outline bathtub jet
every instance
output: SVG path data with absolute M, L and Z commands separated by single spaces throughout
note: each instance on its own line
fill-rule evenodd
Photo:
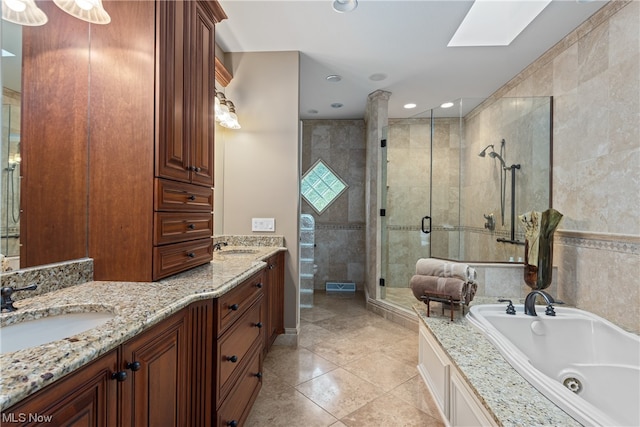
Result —
M 516 316 L 507 314 L 503 304 L 472 305 L 466 318 L 489 339 L 518 373 L 555 404 L 583 425 L 596 426 L 640 426 L 640 412 L 637 405 L 640 400 L 640 337 L 625 331 L 606 320 L 586 311 L 564 307 L 556 307 L 556 316 L 536 316 L 524 315 L 524 305 L 515 305 Z

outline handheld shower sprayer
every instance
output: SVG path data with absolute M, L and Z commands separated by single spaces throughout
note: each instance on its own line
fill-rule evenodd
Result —
M 489 153 L 489 156 L 492 158 L 497 158 L 501 163 L 504 170 L 510 169 L 506 166 L 506 164 L 503 158 L 497 152 L 493 151 Z
M 483 157 L 485 157 L 486 153 L 486 152 L 490 147 L 492 150 L 493 153 L 494 151 L 494 145 L 492 144 L 490 144 L 481 151 L 478 155 L 478 156 Z M 491 153 L 490 154 L 491 156 Z

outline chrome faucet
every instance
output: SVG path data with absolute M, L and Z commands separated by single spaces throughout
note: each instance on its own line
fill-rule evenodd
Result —
M 218 242 L 213 245 L 213 251 L 220 251 L 222 246 L 226 246 L 229 244 L 226 242 Z
M 17 310 L 13 303 L 12 294 L 19 291 L 36 290 L 38 285 L 33 284 L 24 288 L 2 287 L 0 290 L 0 311 L 13 311 Z
M 541 290 L 534 290 L 527 295 L 524 303 L 525 314 L 533 316 L 537 316 L 535 308 L 536 297 L 540 294 L 547 304 L 545 314 L 551 316 L 555 316 L 556 314 L 552 304 L 562 304 L 562 301 L 555 301 L 553 297 L 547 293 Z

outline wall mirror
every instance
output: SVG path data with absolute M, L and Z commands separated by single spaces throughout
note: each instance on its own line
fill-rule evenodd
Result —
M 88 111 L 89 24 L 72 17 L 59 9 L 51 2 L 42 2 L 39 6 L 46 11 L 49 21 L 45 25 L 32 27 L 18 25 L 2 20 L 2 84 L 3 88 L 2 137 L 0 156 L 2 195 L 0 202 L 0 253 L 10 257 L 9 267 L 13 269 L 35 266 L 87 257 L 87 160 L 88 142 L 87 119 L 78 124 L 71 119 L 79 112 Z M 78 63 L 78 58 L 86 62 L 87 67 L 69 67 L 69 63 Z M 75 141 L 72 149 L 60 150 L 61 146 L 70 147 L 69 140 Z
M 482 99 L 460 99 L 444 107 L 435 108 L 408 119 L 390 119 L 386 129 L 387 141 L 382 161 L 383 203 L 386 212 L 383 221 L 383 257 L 388 279 L 397 278 L 399 285 L 408 283 L 418 258 L 433 257 L 470 262 L 518 262 L 524 254 L 524 238 L 517 219 L 519 214 L 533 210 L 543 211 L 551 206 L 552 99 L 548 97 L 504 98 L 489 101 Z

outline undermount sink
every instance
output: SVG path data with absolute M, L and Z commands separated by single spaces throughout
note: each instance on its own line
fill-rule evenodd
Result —
M 254 254 L 258 253 L 258 250 L 252 249 L 232 249 L 228 250 L 224 250 L 217 252 L 218 254 L 223 255 L 243 255 Z
M 0 327 L 0 354 L 8 353 L 49 343 L 76 335 L 102 325 L 114 318 L 115 314 L 107 311 L 93 312 L 79 312 L 55 314 L 35 319 L 31 318 L 26 318 L 21 321 Z

